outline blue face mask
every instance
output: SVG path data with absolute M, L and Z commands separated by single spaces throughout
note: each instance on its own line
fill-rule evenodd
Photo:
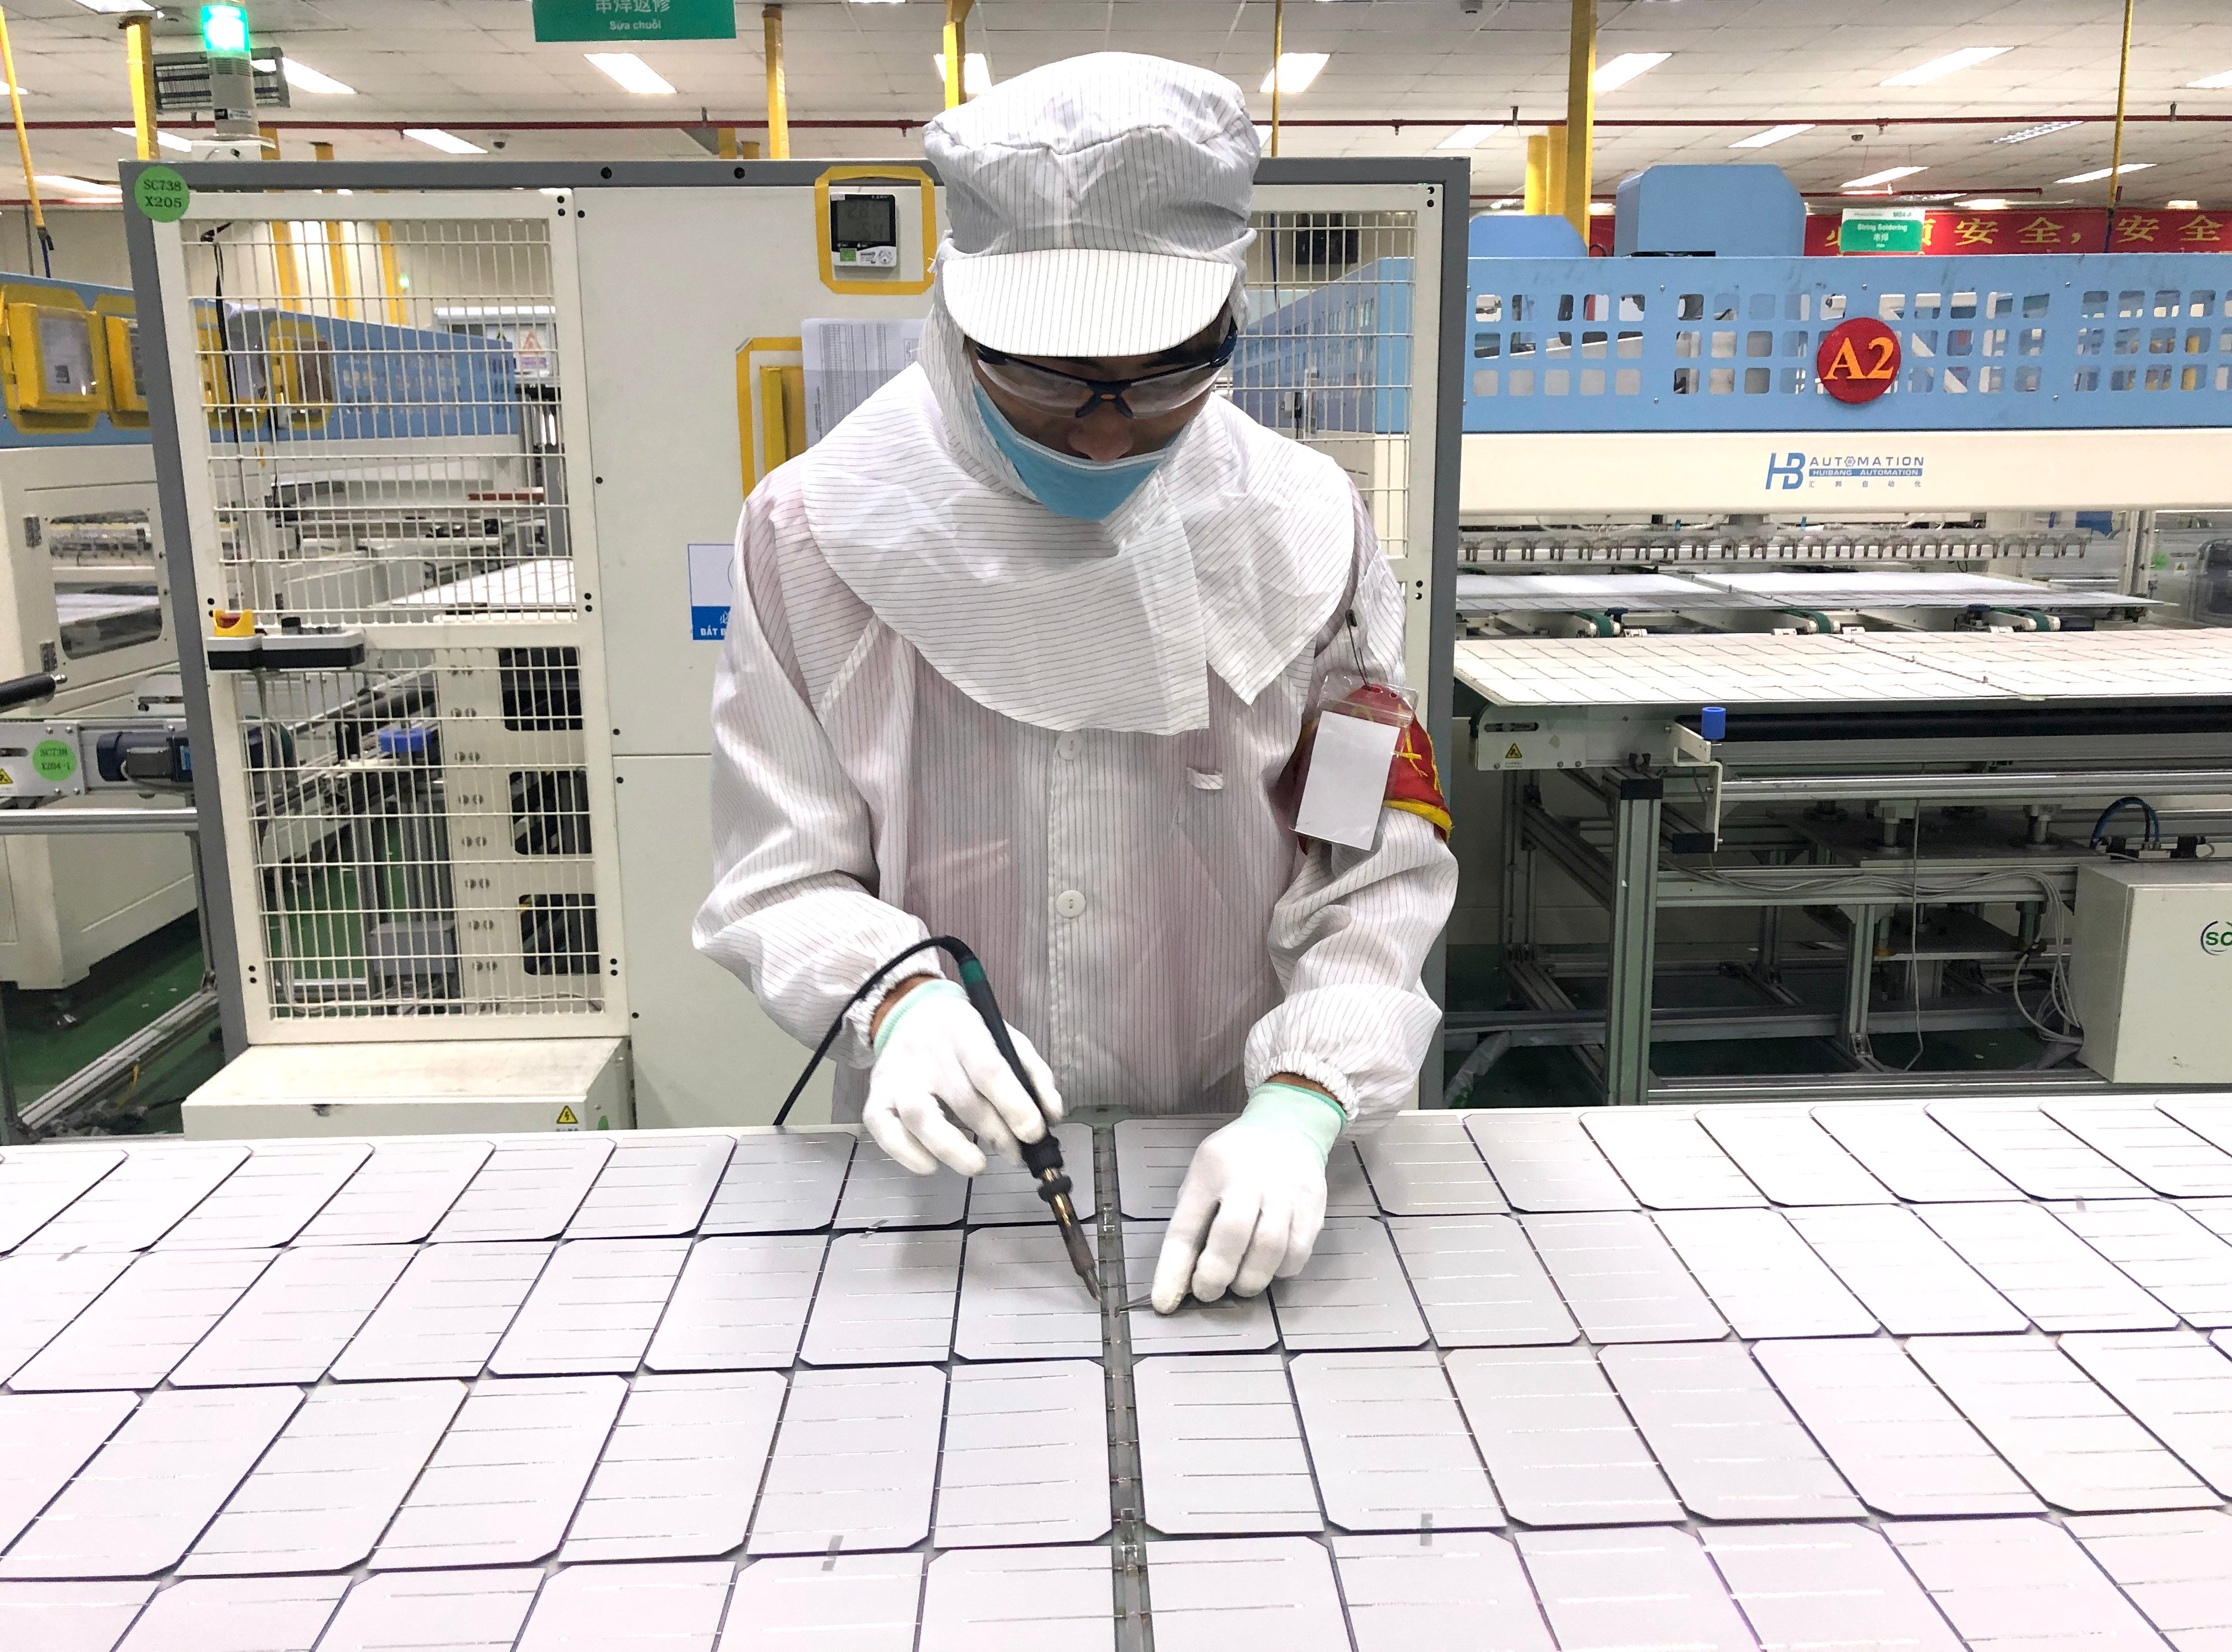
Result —
M 974 391 L 987 428 L 996 446 L 1014 467 L 1024 486 L 1043 506 L 1058 515 L 1080 520 L 1101 521 L 1114 513 L 1168 457 L 1170 447 L 1117 460 L 1100 463 L 1056 452 L 1033 441 L 1018 433 L 979 386 Z

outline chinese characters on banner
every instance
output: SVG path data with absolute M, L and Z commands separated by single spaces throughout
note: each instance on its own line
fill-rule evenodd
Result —
M 1925 255 L 2066 253 L 2111 251 L 2232 251 L 2232 211 L 2123 208 L 2118 211 L 2113 242 L 2106 244 L 2107 214 L 2105 209 L 2010 209 L 1997 211 L 1930 210 L 1927 215 L 1923 250 Z M 1837 257 L 1838 214 L 1816 212 L 1806 218 L 1806 254 Z

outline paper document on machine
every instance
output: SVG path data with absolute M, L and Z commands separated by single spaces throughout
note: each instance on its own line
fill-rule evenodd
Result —
M 804 321 L 801 332 L 806 396 L 806 432 L 808 446 L 819 441 L 847 415 L 915 361 L 924 325 L 921 320 L 871 321 L 826 319 Z

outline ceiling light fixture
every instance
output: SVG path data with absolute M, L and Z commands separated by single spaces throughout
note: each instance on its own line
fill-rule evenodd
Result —
M 2199 209 L 2199 201 L 2193 199 L 2174 199 L 2166 202 L 2166 210 L 2174 210 L 2194 211 Z
M 1841 187 L 1846 192 L 1867 189 L 1891 183 L 1917 174 L 1928 168 L 1917 166 L 1904 166 L 1886 169 L 1846 182 Z
M 1965 209 L 1979 211 L 2003 210 L 2010 205 L 2009 199 L 2003 198 L 1980 197 L 1961 199 L 1956 204 Z
M 1457 128 L 1436 146 L 1438 150 L 1470 150 L 1477 147 L 1493 129 L 1486 125 L 1468 125 Z
M 2054 133 L 2070 129 L 2084 123 L 2074 120 L 2059 120 L 2043 123 L 1995 138 L 1992 141 L 1996 145 L 2020 143 Z
M 1329 62 L 1329 54 L 1319 52 L 1285 52 L 1279 56 L 1275 71 L 1267 72 L 1260 89 L 1267 94 L 1273 90 L 1275 79 L 1278 91 L 1284 95 L 1294 95 L 1307 90 Z
M 2157 163 L 2125 163 L 2116 167 L 2101 167 L 2057 179 L 2057 183 L 2065 185 L 2088 183 L 2105 179 L 2114 173 L 2128 173 L 2151 168 Z
M 1622 53 L 1595 69 L 1591 83 L 1593 91 L 1600 94 L 1619 88 L 1670 59 L 1672 54 L 1665 52 Z
M 79 3 L 89 10 L 106 15 L 152 12 L 158 8 L 148 0 L 79 0 Z
M 1974 47 L 1961 49 L 1929 61 L 1884 80 L 1878 84 L 1887 87 L 1902 87 L 1923 85 L 1969 68 L 2011 50 L 2007 47 Z
M 121 195 L 120 186 L 72 175 L 37 174 L 35 179 L 39 185 L 69 196 L 93 198 L 116 198 Z
M 192 149 L 191 142 L 166 132 L 158 131 L 155 135 L 159 144 L 163 149 L 191 153 Z M 137 139 L 136 128 L 130 127 L 118 127 L 111 129 L 120 135 Z
M 488 153 L 481 146 L 439 128 L 405 128 L 402 134 L 407 138 L 451 154 L 477 154 Z
M 1745 149 L 1763 148 L 1814 128 L 1814 123 L 1791 123 L 1773 127 L 1729 145 L 1730 148 Z
M 2199 89 L 2221 89 L 2232 87 L 2232 71 L 2227 71 L 2184 83 L 2187 88 Z
M 355 95 L 356 88 L 312 68 L 290 56 L 279 59 L 279 68 L 292 88 L 308 94 L 324 95 Z
M 964 55 L 964 91 L 970 97 L 979 95 L 990 89 L 992 81 L 988 61 L 983 54 L 970 51 Z M 944 52 L 933 54 L 933 71 L 941 85 L 945 81 L 946 61 Z
M 585 52 L 586 60 L 630 94 L 643 95 L 672 95 L 676 88 L 634 53 Z

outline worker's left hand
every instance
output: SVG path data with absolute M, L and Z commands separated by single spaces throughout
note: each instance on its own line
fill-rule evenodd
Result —
M 1339 1104 L 1321 1093 L 1278 1082 L 1257 1086 L 1241 1115 L 1203 1141 L 1192 1158 L 1157 1264 L 1151 1301 L 1158 1313 L 1173 1313 L 1189 1293 L 1204 1302 L 1217 1301 L 1229 1288 L 1243 1297 L 1260 1294 L 1274 1278 L 1293 1277 L 1307 1264 L 1325 1217 L 1327 1158 L 1346 1119 Z

